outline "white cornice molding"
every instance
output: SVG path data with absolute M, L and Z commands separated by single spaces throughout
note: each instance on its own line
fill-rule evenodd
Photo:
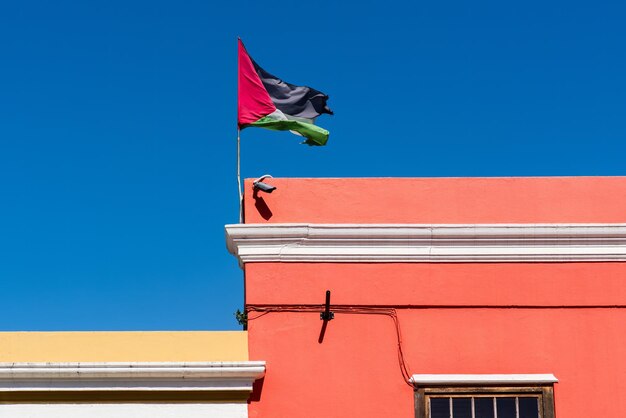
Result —
M 238 257 L 240 264 L 251 262 L 331 262 L 364 263 L 397 262 L 403 263 L 428 262 L 571 262 L 626 261 L 626 224 L 607 224 L 423 224 L 240 224 L 226 225 L 227 247 L 232 254 Z
M 416 374 L 411 377 L 410 382 L 417 386 L 442 386 L 465 385 L 539 385 L 558 383 L 558 379 L 552 374 Z
M 101 363 L 0 363 L 0 391 L 36 391 L 47 390 L 80 391 L 104 390 L 121 391 L 251 391 L 253 382 L 263 376 L 265 371 L 265 361 L 244 361 L 242 362 L 208 362 L 118 363 L 113 362 Z

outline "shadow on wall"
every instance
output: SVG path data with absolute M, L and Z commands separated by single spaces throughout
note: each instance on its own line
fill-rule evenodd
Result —
M 248 400 L 248 404 L 252 403 L 253 402 L 259 402 L 261 399 L 262 390 L 264 382 L 265 376 L 260 379 L 256 380 L 253 384 L 253 388 L 252 393 L 249 399 Z
M 318 343 L 321 344 L 323 343 L 326 332 L 327 326 L 329 321 L 328 320 L 324 320 L 321 328 L 318 340 Z
M 274 215 L 271 210 L 263 198 L 263 197 L 258 195 L 258 190 L 254 189 L 252 196 L 255 202 L 255 207 L 263 219 L 268 220 Z

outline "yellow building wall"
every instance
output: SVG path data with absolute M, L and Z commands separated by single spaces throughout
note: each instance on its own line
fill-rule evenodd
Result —
M 182 331 L 176 332 L 162 331 L 158 332 L 0 332 L 0 362 L 166 362 L 170 361 L 183 362 L 234 361 L 248 361 L 247 331 Z

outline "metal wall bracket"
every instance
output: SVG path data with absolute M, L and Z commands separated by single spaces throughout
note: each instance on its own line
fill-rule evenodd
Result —
M 330 290 L 326 290 L 325 305 L 325 309 L 324 311 L 320 313 L 320 319 L 324 321 L 329 321 L 333 319 L 334 319 L 334 312 L 330 312 L 330 297 L 331 293 Z

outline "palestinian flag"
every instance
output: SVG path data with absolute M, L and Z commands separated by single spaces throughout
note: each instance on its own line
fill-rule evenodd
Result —
M 238 49 L 238 124 L 240 129 L 248 127 L 259 127 L 276 130 L 288 130 L 306 138 L 305 143 L 312 145 L 325 145 L 329 135 L 328 131 L 314 125 L 315 118 L 324 113 L 333 114 L 326 104 L 329 96 L 309 87 L 292 85 L 265 71 L 249 55 L 240 39 Z

